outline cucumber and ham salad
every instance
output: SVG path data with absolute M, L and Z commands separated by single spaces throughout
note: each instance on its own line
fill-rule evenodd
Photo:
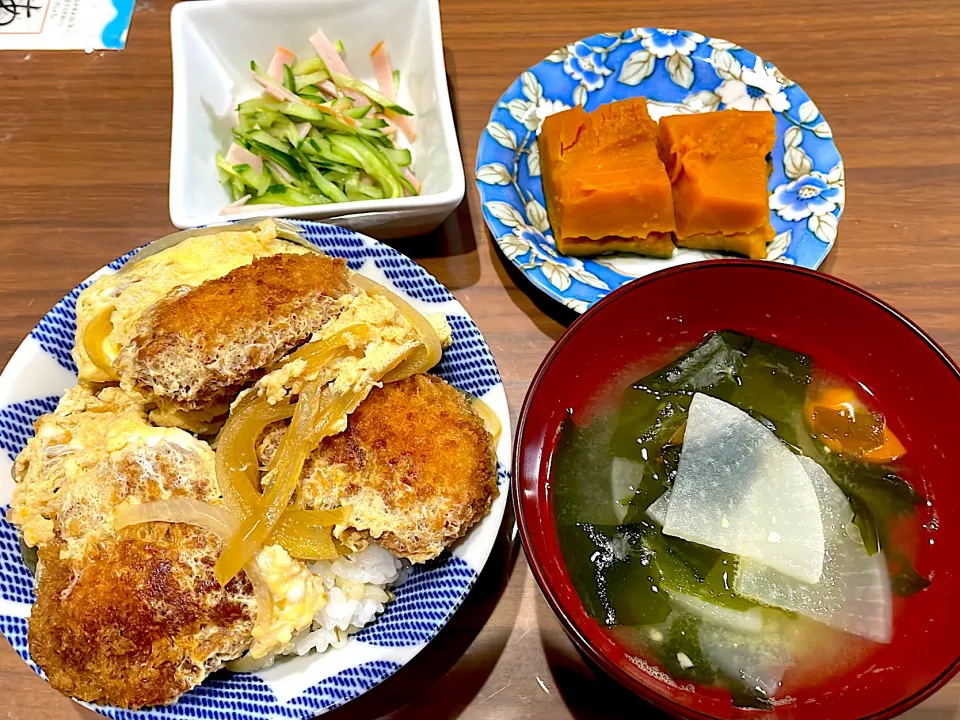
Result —
M 254 207 L 298 206 L 394 198 L 420 194 L 421 185 L 411 170 L 411 151 L 397 146 L 399 137 L 411 144 L 417 135 L 412 113 L 395 101 L 400 80 L 399 71 L 394 70 L 383 41 L 370 52 L 376 79 L 376 89 L 352 75 L 342 57 L 343 47 L 339 40 L 335 45 L 319 30 L 309 39 L 317 55 L 301 59 L 284 47 L 278 48 L 266 69 L 251 61 L 253 80 L 264 89 L 260 96 L 239 103 L 231 146 L 216 158 L 220 178 L 231 194 L 231 202 L 220 214 L 228 214 Z

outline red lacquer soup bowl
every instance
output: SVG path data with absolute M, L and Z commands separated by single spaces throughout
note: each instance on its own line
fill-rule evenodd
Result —
M 723 260 L 676 267 L 639 279 L 604 298 L 570 327 L 544 360 L 526 397 L 517 432 L 513 493 L 524 548 L 534 574 L 547 600 L 580 650 L 626 687 L 663 709 L 683 718 L 788 718 L 792 720 L 847 720 L 892 717 L 934 693 L 960 668 L 960 380 L 958 368 L 936 344 L 906 318 L 866 292 L 828 276 L 775 263 Z M 873 394 L 889 425 L 909 450 L 911 472 L 904 475 L 933 505 L 921 509 L 938 522 L 925 524 L 917 543 L 916 568 L 933 580 L 927 589 L 896 602 L 893 643 L 877 646 L 841 673 L 788 692 L 769 712 L 734 708 L 728 693 L 715 688 L 677 687 L 622 645 L 585 612 L 561 558 L 553 512 L 550 468 L 561 422 L 570 409 L 575 422 L 604 396 L 613 397 L 632 380 L 672 359 L 710 333 L 727 328 L 812 356 L 815 365 L 862 382 Z

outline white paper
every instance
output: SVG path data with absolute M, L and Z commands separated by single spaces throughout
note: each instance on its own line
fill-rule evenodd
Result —
M 133 9 L 134 0 L 0 0 L 0 50 L 108 49 L 122 49 L 125 44 Z

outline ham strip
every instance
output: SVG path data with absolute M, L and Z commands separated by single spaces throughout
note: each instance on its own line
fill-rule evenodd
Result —
M 263 162 L 261 158 L 234 142 L 230 147 L 225 157 L 226 162 L 231 165 L 245 164 L 249 165 L 254 172 L 261 173 L 263 169 Z
M 396 100 L 393 83 L 393 70 L 389 55 L 382 40 L 371 53 L 371 58 L 377 83 L 381 94 L 392 100 Z M 400 115 L 387 108 L 385 115 L 388 122 L 400 129 L 411 144 L 416 138 L 415 125 L 411 117 Z
M 353 77 L 343 60 L 322 30 L 318 28 L 314 35 L 309 40 L 331 74 L 338 73 L 349 77 Z M 354 100 L 356 107 L 362 107 L 370 104 L 369 100 L 360 93 L 349 89 L 342 89 L 343 93 Z
M 284 66 L 288 65 L 292 66 L 296 60 L 296 56 L 290 51 L 283 47 L 278 47 L 273 57 L 268 69 L 267 74 L 277 82 L 282 83 L 284 78 Z

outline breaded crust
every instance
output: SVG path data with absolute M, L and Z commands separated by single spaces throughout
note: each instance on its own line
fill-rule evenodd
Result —
M 302 490 L 307 508 L 326 509 L 346 505 L 353 507 L 351 525 L 397 555 L 421 563 L 435 557 L 461 537 L 486 514 L 498 493 L 496 464 L 491 437 L 480 418 L 470 409 L 463 394 L 441 379 L 430 375 L 418 375 L 374 390 L 349 418 L 347 431 L 323 441 L 305 465 Z M 261 459 L 267 462 L 275 450 L 282 428 L 276 427 L 269 430 L 261 443 Z
M 222 589 L 212 571 L 220 545 L 213 535 L 183 524 L 154 523 L 123 529 L 114 540 L 97 548 L 77 576 L 59 557 L 60 542 L 41 547 L 36 601 L 29 626 L 29 645 L 32 658 L 45 671 L 53 688 L 82 700 L 128 708 L 169 703 L 200 682 L 223 662 L 239 657 L 250 644 L 256 606 L 251 602 L 251 587 L 242 575 Z
M 135 388 L 151 400 L 163 400 L 181 411 L 201 410 L 231 401 L 241 389 L 256 381 L 268 366 L 305 341 L 335 314 L 338 308 L 337 299 L 350 290 L 345 261 L 311 253 L 302 255 L 282 254 L 262 257 L 223 276 L 182 292 L 174 291 L 143 315 L 133 342 L 121 350 L 116 363 L 122 386 Z

